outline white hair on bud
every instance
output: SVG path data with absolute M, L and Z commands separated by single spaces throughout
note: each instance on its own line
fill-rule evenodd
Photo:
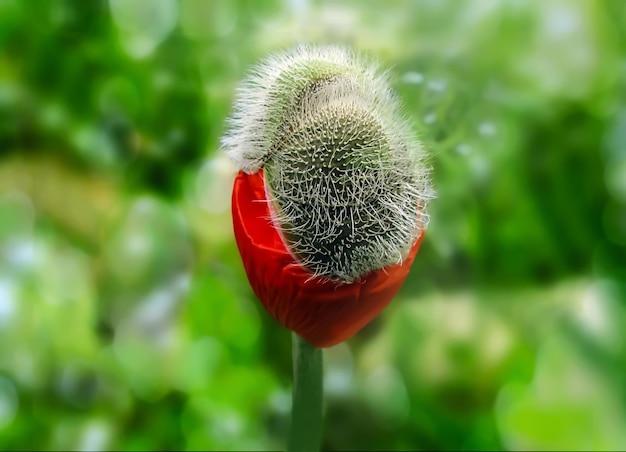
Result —
M 291 51 L 271 57 L 259 66 L 240 86 L 229 123 L 230 128 L 222 142 L 223 151 L 245 172 L 253 173 L 264 167 L 267 185 L 276 216 L 274 220 L 292 252 L 314 275 L 350 283 L 375 270 L 402 262 L 427 222 L 425 208 L 431 193 L 424 152 L 385 77 L 376 66 L 340 47 L 312 47 L 300 46 Z

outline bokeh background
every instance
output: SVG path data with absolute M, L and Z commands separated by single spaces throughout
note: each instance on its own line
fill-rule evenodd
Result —
M 467 2 L 448 0 L 341 2 L 298 0 L 0 0 L 0 449 L 156 450 L 173 449 L 267 450 L 284 448 L 289 420 L 291 381 L 290 335 L 262 311 L 245 278 L 232 233 L 229 206 L 233 169 L 219 154 L 219 142 L 238 81 L 258 59 L 299 42 L 346 44 L 382 62 L 430 154 L 437 199 L 431 203 L 428 233 L 405 286 L 387 310 L 354 338 L 325 352 L 325 450 L 626 449 L 626 2 L 619 0 L 487 0 Z

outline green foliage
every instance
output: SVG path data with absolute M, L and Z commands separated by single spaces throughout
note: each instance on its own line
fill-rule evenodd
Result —
M 430 153 L 437 198 L 430 203 L 431 222 L 406 286 L 383 314 L 349 342 L 325 351 L 325 450 L 625 449 L 626 414 L 626 215 L 626 4 L 620 0 L 479 1 L 275 2 L 179 0 L 2 0 L 0 8 L 0 449 L 267 450 L 286 447 L 291 385 L 291 337 L 261 309 L 247 283 L 232 235 L 228 204 L 233 171 L 216 153 L 237 83 L 258 59 L 297 42 L 346 44 L 381 61 L 406 107 L 405 111 Z

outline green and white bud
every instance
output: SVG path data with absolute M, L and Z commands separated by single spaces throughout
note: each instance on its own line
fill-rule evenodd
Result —
M 340 47 L 301 47 L 272 57 L 263 63 L 242 83 L 235 101 L 228 132 L 223 140 L 223 150 L 240 169 L 250 174 L 264 168 L 267 197 L 271 202 L 272 219 L 294 256 L 315 275 L 350 283 L 373 271 L 402 262 L 427 222 L 425 207 L 431 193 L 424 152 L 385 77 L 375 65 Z

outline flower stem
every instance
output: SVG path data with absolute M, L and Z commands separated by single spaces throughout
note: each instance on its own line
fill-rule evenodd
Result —
M 321 444 L 322 422 L 322 395 L 323 390 L 322 371 L 322 350 L 314 347 L 296 334 L 292 334 L 293 371 L 294 377 L 292 404 L 291 429 L 287 452 L 319 452 Z

